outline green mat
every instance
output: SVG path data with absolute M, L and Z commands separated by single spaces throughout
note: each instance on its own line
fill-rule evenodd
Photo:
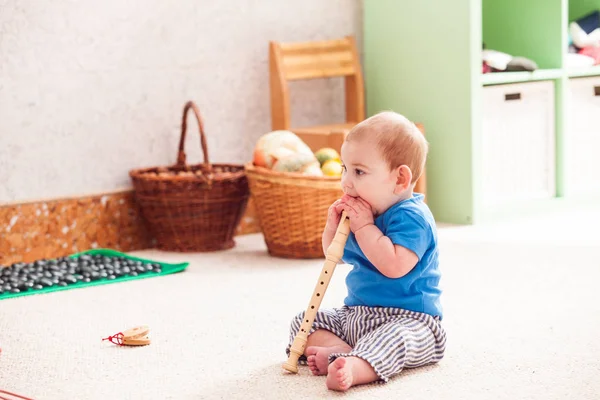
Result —
M 148 278 L 180 272 L 186 269 L 190 262 L 174 264 L 165 263 L 153 260 L 130 256 L 124 253 L 109 249 L 94 249 L 70 255 L 69 258 L 76 258 L 85 255 L 100 255 L 112 257 L 122 257 L 141 262 L 145 264 L 150 263 L 160 264 L 162 268 L 162 272 L 149 272 L 136 276 L 124 276 L 110 280 L 105 278 L 89 282 L 78 282 L 64 286 L 58 286 L 56 285 L 37 290 L 29 290 L 18 293 L 6 293 L 0 294 L 0 300 L 21 296 L 34 295 L 57 291 L 81 288 L 92 286 L 122 282 L 131 280 Z

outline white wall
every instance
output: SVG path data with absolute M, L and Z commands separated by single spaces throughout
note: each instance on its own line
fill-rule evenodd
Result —
M 183 105 L 189 99 L 196 101 L 204 117 L 211 162 L 245 162 L 250 160 L 256 138 L 270 130 L 268 71 L 268 40 L 299 41 L 335 38 L 350 34 L 357 36 L 360 45 L 362 33 L 362 6 L 359 0 L 185 0 L 170 2 L 162 0 L 72 0 L 38 1 L 0 0 L 0 203 L 91 194 L 130 188 L 128 172 L 131 168 L 169 164 L 175 161 Z M 292 84 L 292 109 L 294 124 L 309 124 L 344 119 L 342 79 Z M 201 157 L 195 121 L 190 119 L 191 134 L 188 141 L 188 161 L 199 162 Z

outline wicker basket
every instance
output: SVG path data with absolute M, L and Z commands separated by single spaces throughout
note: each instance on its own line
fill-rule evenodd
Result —
M 342 193 L 340 179 L 333 177 L 319 177 L 305 176 L 300 174 L 275 172 L 249 163 L 245 166 L 251 193 L 260 221 L 266 244 L 270 255 L 289 258 L 320 258 L 324 257 L 322 246 L 322 235 L 327 219 L 328 209 L 333 202 L 341 197 Z
M 188 102 L 184 108 L 177 164 L 170 166 L 139 169 L 130 171 L 135 193 L 135 197 L 150 231 L 156 239 L 158 248 L 162 250 L 185 252 L 196 252 L 223 250 L 235 246 L 233 236 L 247 205 L 249 194 L 248 184 L 243 165 L 227 164 L 210 164 L 202 120 L 198 109 L 194 103 Z M 191 108 L 194 112 L 198 122 L 204 159 L 204 164 L 187 165 L 184 149 L 187 111 Z

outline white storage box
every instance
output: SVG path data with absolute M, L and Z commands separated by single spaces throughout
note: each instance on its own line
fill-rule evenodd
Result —
M 570 79 L 569 84 L 570 95 L 568 125 L 565 139 L 566 153 L 566 178 L 567 194 L 595 194 L 600 193 L 600 77 Z
M 484 206 L 499 205 L 527 200 L 551 198 L 555 196 L 555 120 L 554 81 L 543 81 L 483 87 L 483 114 L 482 147 L 483 184 L 482 193 Z

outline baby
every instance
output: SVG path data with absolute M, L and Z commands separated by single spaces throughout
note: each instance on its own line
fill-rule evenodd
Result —
M 382 112 L 361 122 L 350 131 L 341 149 L 341 156 L 344 167 L 342 179 L 343 197 L 331 205 L 322 238 L 324 253 L 332 242 L 343 210 L 348 214 L 351 231 L 344 250 L 343 261 L 353 267 L 346 279 L 348 294 L 341 308 L 319 310 L 315 318 L 301 362 L 306 362 L 314 375 L 327 375 L 326 384 L 329 389 L 344 391 L 355 385 L 379 381 L 386 382 L 405 368 L 413 368 L 441 361 L 445 352 L 446 334 L 441 325 L 442 315 L 440 297 L 437 237 L 435 221 L 421 194 L 412 191 L 424 168 L 428 149 L 427 141 L 414 124 L 401 115 L 391 112 Z M 303 311 L 292 320 L 288 352 L 304 317 Z

